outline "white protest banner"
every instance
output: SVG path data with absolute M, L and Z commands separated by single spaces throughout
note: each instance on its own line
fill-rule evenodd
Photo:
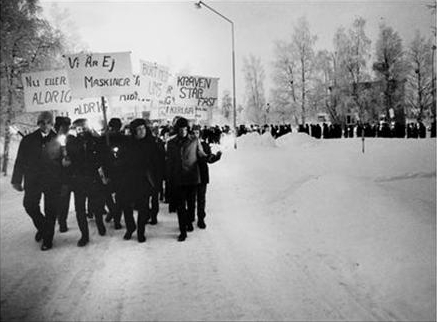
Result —
M 212 109 L 217 107 L 218 91 L 218 82 L 219 78 L 196 76 L 178 75 L 176 81 L 176 87 L 175 104 L 178 106 L 195 107 L 196 111 L 196 119 L 203 120 L 210 120 L 212 115 Z
M 92 113 L 96 109 L 102 110 L 96 106 L 100 104 L 100 98 L 73 99 L 65 70 L 53 70 L 51 71 L 46 71 L 27 73 L 22 74 L 22 80 L 24 92 L 24 100 L 26 112 L 51 111 L 54 110 L 71 115 L 82 115 Z
M 109 108 L 119 108 L 123 111 L 127 111 L 132 112 L 133 108 L 144 109 L 146 104 L 146 98 L 142 94 L 143 92 L 142 87 L 144 86 L 144 82 L 143 78 L 139 75 L 133 75 L 132 77 L 130 91 L 116 96 L 109 97 Z
M 169 105 L 165 106 L 159 106 L 158 109 L 158 118 L 160 119 L 164 119 L 171 120 L 176 116 L 180 116 L 189 119 L 195 119 L 196 115 L 196 107 L 194 106 L 188 107 L 176 106 Z
M 73 104 L 70 89 L 68 85 L 66 70 L 54 70 L 52 71 L 47 71 L 27 73 L 22 73 L 22 80 L 24 92 L 24 100 L 26 112 L 31 112 L 55 110 L 59 110 L 64 109 Z
M 142 76 L 143 84 L 142 88 L 143 92 L 141 94 L 145 96 L 148 102 L 149 101 L 152 108 L 164 104 L 165 98 L 168 91 L 168 85 L 170 78 L 169 68 L 165 66 L 150 62 L 142 60 L 140 60 L 140 75 Z
M 201 107 L 203 106 L 213 108 L 217 106 L 218 88 L 218 82 L 219 78 L 215 78 L 198 76 L 177 76 L 176 83 L 177 88 L 176 91 L 176 104 L 183 106 L 197 106 Z
M 106 96 L 114 96 L 129 93 L 132 79 L 132 69 L 130 56 L 130 52 L 121 52 L 119 53 L 98 53 L 65 55 L 67 75 L 73 98 L 80 98 Z

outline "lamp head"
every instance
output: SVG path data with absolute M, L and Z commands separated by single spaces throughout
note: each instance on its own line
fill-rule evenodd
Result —
M 203 2 L 199 1 L 194 4 L 197 9 L 201 9 L 201 5 L 202 3 Z

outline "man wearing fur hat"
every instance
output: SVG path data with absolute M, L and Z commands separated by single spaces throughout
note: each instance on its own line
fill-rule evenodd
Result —
M 175 202 L 177 210 L 178 221 L 180 232 L 178 241 L 184 241 L 187 236 L 187 232 L 193 231 L 192 221 L 189 219 L 194 218 L 196 188 L 200 181 L 200 176 L 198 164 L 198 158 L 207 156 L 203 151 L 198 139 L 193 136 L 188 134 L 188 123 L 187 119 L 181 117 L 176 122 L 174 127 L 177 133 L 175 137 L 168 142 L 167 151 L 167 167 L 168 179 L 172 188 L 172 198 Z
M 38 116 L 37 123 L 39 129 L 24 137 L 21 141 L 15 163 L 11 182 L 15 190 L 20 191 L 24 191 L 24 197 L 23 204 L 26 211 L 31 218 L 37 230 L 35 237 L 36 242 L 43 241 L 41 248 L 43 251 L 51 249 L 53 240 L 56 219 L 61 188 L 61 171 L 62 167 L 61 162 L 62 158 L 61 145 L 56 139 L 57 135 L 53 130 L 53 115 L 49 112 L 45 111 Z M 40 205 L 42 194 L 44 194 L 44 214 L 41 212 Z M 24 190 L 22 185 L 24 178 Z

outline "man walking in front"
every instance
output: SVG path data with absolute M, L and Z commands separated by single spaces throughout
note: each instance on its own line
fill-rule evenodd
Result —
M 42 240 L 41 250 L 45 251 L 52 248 L 55 224 L 57 215 L 61 186 L 61 171 L 62 167 L 61 162 L 62 158 L 61 145 L 56 139 L 57 135 L 53 130 L 53 115 L 49 112 L 45 111 L 40 114 L 37 120 L 37 124 L 39 129 L 28 135 L 23 138 L 20 144 L 15 163 L 11 182 L 15 190 L 24 192 L 23 204 L 26 211 L 31 218 L 37 230 L 35 240 L 38 242 Z M 44 194 L 44 214 L 41 212 L 40 205 L 42 194 Z M 23 187 L 23 178 L 24 180 L 24 190 Z
M 178 238 L 180 242 L 185 241 L 188 232 L 193 231 L 193 227 L 190 219 L 194 217 L 195 207 L 196 186 L 200 183 L 200 176 L 198 162 L 198 157 L 207 157 L 201 147 L 198 139 L 188 134 L 188 121 L 184 118 L 179 118 L 175 124 L 175 129 L 178 135 L 168 142 L 167 155 L 167 165 L 168 179 L 172 188 L 172 198 L 176 205 L 180 234 Z

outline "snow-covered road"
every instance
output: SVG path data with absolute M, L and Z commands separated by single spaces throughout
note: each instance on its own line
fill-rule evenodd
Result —
M 162 204 L 157 226 L 147 226 L 147 243 L 139 244 L 134 237 L 130 242 L 122 239 L 124 231 L 109 229 L 106 237 L 98 236 L 95 224 L 91 220 L 91 243 L 85 248 L 76 247 L 79 234 L 73 210 L 69 214 L 69 232 L 62 234 L 56 232 L 53 250 L 42 253 L 34 239 L 34 229 L 22 206 L 22 194 L 11 190 L 8 177 L 0 179 L 1 197 L 1 321 L 63 321 L 224 320 L 330 320 L 382 321 L 395 320 L 435 320 L 435 140 L 416 142 L 416 149 L 401 143 L 394 145 L 391 155 L 385 147 L 372 146 L 377 149 L 373 157 L 359 155 L 359 140 L 335 140 L 323 144 L 297 144 L 295 139 L 293 148 L 253 146 L 225 152 L 223 160 L 211 166 L 212 183 L 208 186 L 206 230 L 195 229 L 183 244 L 175 241 L 178 234 L 176 214 L 168 214 L 166 205 Z M 414 155 L 421 154 L 416 163 L 398 161 L 395 166 L 388 166 L 391 157 L 398 156 L 402 161 L 403 153 Z M 351 165 L 345 168 L 345 157 Z

